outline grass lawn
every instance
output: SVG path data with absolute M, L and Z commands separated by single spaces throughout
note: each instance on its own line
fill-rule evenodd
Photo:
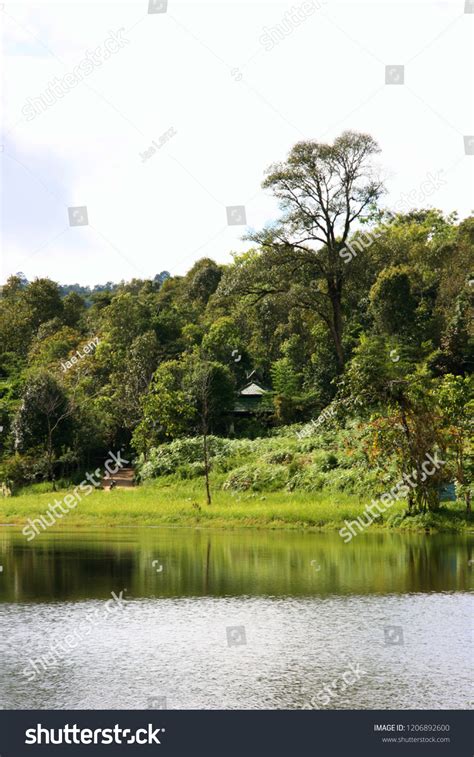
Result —
M 131 489 L 97 490 L 86 496 L 80 492 L 81 500 L 74 509 L 56 520 L 55 527 L 106 526 L 142 526 L 161 525 L 221 527 L 248 527 L 327 530 L 342 529 L 345 520 L 353 520 L 362 515 L 371 498 L 369 494 L 364 500 L 354 495 L 325 492 L 310 493 L 306 492 L 232 493 L 215 488 L 211 507 L 205 504 L 203 483 L 199 480 L 180 481 L 159 479 Z M 473 531 L 473 520 L 467 521 L 462 506 L 457 503 L 445 503 L 439 512 L 405 518 L 402 522 L 393 516 L 401 515 L 407 505 L 401 500 L 395 503 L 368 528 L 373 529 L 398 527 L 411 530 L 452 531 Z M 72 493 L 73 489 L 38 493 L 33 488 L 16 496 L 0 499 L 0 522 L 22 526 L 30 519 L 37 518 L 47 511 L 49 504 L 62 501 L 65 495 Z

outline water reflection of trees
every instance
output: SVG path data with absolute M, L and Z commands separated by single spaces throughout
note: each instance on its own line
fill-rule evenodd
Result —
M 65 534 L 43 534 L 31 543 L 26 543 L 21 534 L 8 528 L 0 534 L 2 572 L 0 582 L 1 601 L 50 601 L 56 599 L 76 600 L 105 597 L 126 588 L 128 597 L 142 597 L 250 595 L 299 596 L 443 591 L 468 589 L 474 572 L 474 566 L 470 566 L 473 539 L 466 536 L 446 535 L 437 536 L 388 534 L 360 535 L 347 545 L 336 534 L 254 531 L 214 531 L 178 529 L 161 529 Z

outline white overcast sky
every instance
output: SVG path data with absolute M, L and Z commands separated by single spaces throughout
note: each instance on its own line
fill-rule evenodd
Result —
M 465 1 L 427 2 L 314 2 L 314 11 L 269 51 L 261 40 L 264 30 L 281 24 L 287 11 L 308 6 L 300 2 L 168 2 L 167 12 L 148 14 L 148 0 L 130 3 L 64 2 L 6 3 L 0 13 L 3 34 L 2 211 L 2 280 L 20 270 L 30 279 L 44 275 L 60 282 L 92 284 L 154 275 L 163 270 L 180 275 L 204 255 L 222 263 L 249 245 L 241 240 L 245 226 L 227 225 L 226 206 L 245 205 L 248 226 L 259 228 L 277 215 L 277 206 L 260 188 L 265 167 L 285 157 L 294 142 L 303 139 L 331 141 L 345 129 L 370 132 L 383 148 L 378 160 L 388 176 L 386 206 L 396 203 L 404 193 L 416 192 L 417 199 L 407 205 L 434 206 L 466 217 L 474 207 L 472 174 L 474 155 L 465 155 L 464 136 L 474 136 L 474 114 L 472 93 L 474 13 L 465 13 Z M 128 42 L 41 114 L 28 121 L 22 111 L 29 99 L 38 98 L 55 78 L 61 80 L 118 28 Z M 405 65 L 405 84 L 385 85 L 385 65 Z M 68 210 L 72 206 L 87 206 L 89 226 L 69 226 Z M 140 156 L 171 127 L 177 132 L 145 163 Z M 443 179 L 434 193 L 426 195 L 427 174 Z

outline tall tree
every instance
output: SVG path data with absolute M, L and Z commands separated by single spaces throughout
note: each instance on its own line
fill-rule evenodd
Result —
M 301 141 L 293 147 L 286 161 L 270 166 L 262 187 L 271 190 L 280 203 L 283 214 L 277 222 L 248 236 L 262 247 L 267 268 L 283 269 L 284 278 L 273 288 L 266 283 L 262 288 L 258 281 L 248 290 L 260 295 L 276 291 L 284 291 L 283 284 L 288 288 L 288 275 L 303 273 L 314 285 L 308 303 L 308 293 L 300 304 L 313 307 L 326 325 L 332 337 L 340 371 L 344 364 L 343 331 L 343 289 L 350 268 L 340 254 L 348 241 L 355 222 L 368 220 L 374 216 L 378 199 L 383 191 L 383 185 L 373 164 L 372 157 L 381 150 L 370 135 L 348 131 L 337 138 L 332 145 L 313 141 Z
M 39 370 L 27 382 L 20 407 L 15 417 L 13 425 L 17 449 L 23 449 L 44 440 L 47 464 L 47 477 L 52 480 L 53 470 L 53 461 L 55 449 L 55 439 L 57 432 L 61 430 L 64 423 L 73 413 L 75 409 L 74 401 L 67 398 L 64 388 L 53 375 L 45 370 Z
M 150 436 L 158 424 L 167 437 L 175 438 L 187 435 L 191 431 L 201 437 L 203 445 L 203 461 L 207 504 L 211 504 L 209 481 L 210 467 L 208 437 L 222 426 L 223 420 L 234 403 L 234 386 L 229 367 L 202 358 L 197 351 L 178 360 L 163 362 L 155 372 L 150 390 L 143 401 L 144 417 L 133 434 L 133 444 L 137 451 L 146 453 L 147 447 L 146 435 Z
M 36 330 L 40 324 L 63 314 L 63 305 L 58 284 L 47 278 L 37 278 L 24 289 L 24 296 L 30 311 L 30 320 L 32 327 Z

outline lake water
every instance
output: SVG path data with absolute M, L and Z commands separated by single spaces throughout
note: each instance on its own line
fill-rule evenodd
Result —
M 0 527 L 0 639 L 1 670 L 0 707 L 13 709 L 236 708 L 351 708 L 469 708 L 472 652 L 470 632 L 472 614 L 473 538 L 445 535 L 361 534 L 346 546 L 337 534 L 245 530 L 221 531 L 163 528 L 45 532 L 29 543 L 16 528 Z M 105 603 L 123 590 L 125 602 Z

